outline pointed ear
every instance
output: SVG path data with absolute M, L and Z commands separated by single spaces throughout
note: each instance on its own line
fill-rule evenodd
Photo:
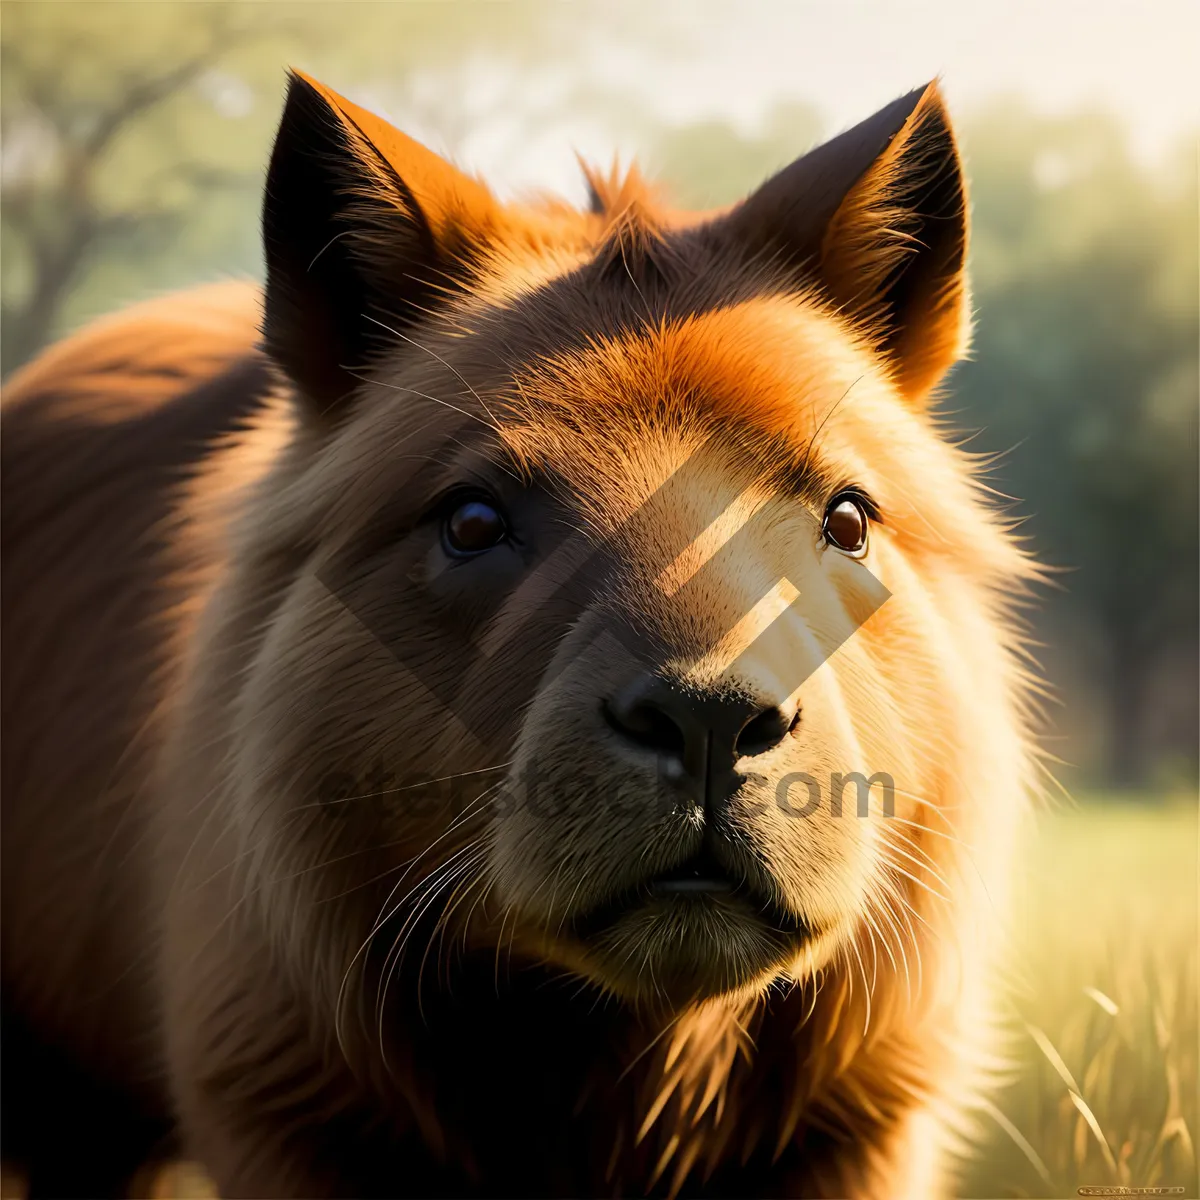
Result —
M 729 232 L 753 252 L 780 259 L 808 282 L 814 282 L 888 362 L 898 388 L 912 401 L 922 403 L 949 367 L 965 352 L 969 330 L 969 301 L 965 269 L 968 235 L 966 188 L 954 134 L 936 82 L 894 101 L 866 121 L 826 143 L 784 169 L 734 210 L 726 222 Z
M 355 378 L 388 335 L 374 320 L 398 330 L 414 321 L 462 277 L 493 227 L 496 205 L 486 188 L 382 120 L 298 72 L 293 72 L 268 174 L 263 219 L 266 271 L 264 337 L 267 350 L 320 412 L 334 413 L 359 381 Z

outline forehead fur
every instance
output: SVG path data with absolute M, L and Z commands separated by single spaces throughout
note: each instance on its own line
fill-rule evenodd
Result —
M 606 175 L 587 163 L 581 163 L 588 189 L 588 208 L 581 213 L 555 197 L 546 197 L 536 204 L 506 206 L 491 223 L 489 244 L 480 248 L 472 289 L 456 306 L 459 312 L 479 312 L 481 305 L 508 302 L 581 271 L 591 287 L 620 292 L 637 289 L 639 277 L 662 275 L 685 264 L 679 234 L 697 222 L 701 215 L 670 209 L 634 166 L 622 174 L 615 165 Z M 463 224 L 469 227 L 477 218 L 462 216 Z
M 889 363 L 871 350 L 861 331 L 837 315 L 821 295 L 769 260 L 747 259 L 688 215 L 668 212 L 636 174 L 603 176 L 588 174 L 593 207 L 558 244 L 517 239 L 494 246 L 469 292 L 452 305 L 449 322 L 458 353 L 486 379 L 499 361 L 511 377 L 503 439 L 522 465 L 568 475 L 570 463 L 620 455 L 623 448 L 673 434 L 686 440 L 719 434 L 772 470 L 790 471 L 800 459 L 815 467 L 812 439 L 853 393 L 856 411 L 893 409 L 895 418 L 910 423 L 912 415 L 892 389 Z
M 845 393 L 886 389 L 888 366 L 812 291 L 769 262 L 748 260 L 695 225 L 695 214 L 675 214 L 664 207 L 635 170 L 623 176 L 587 172 L 593 212 L 579 215 L 568 236 L 535 245 L 523 237 L 494 245 L 469 292 L 452 305 L 449 322 L 458 353 L 486 378 L 498 360 L 511 376 L 502 438 L 521 465 L 567 474 L 570 462 L 607 457 L 671 432 L 686 440 L 719 433 L 773 468 L 788 469 Z
M 876 365 L 820 308 L 798 300 L 766 297 L 706 312 L 648 322 L 616 334 L 602 334 L 560 352 L 537 356 L 516 374 L 508 403 L 510 418 L 501 431 L 505 443 L 523 464 L 587 482 L 586 475 L 598 476 L 634 456 L 644 459 L 647 447 L 675 447 L 675 454 L 687 454 L 703 441 L 715 440 L 768 472 L 787 475 L 804 466 L 819 472 L 812 439 L 818 427 L 834 418 L 838 407 L 861 388 L 863 403 L 880 402 L 887 383 Z M 647 487 L 662 481 L 646 478 Z

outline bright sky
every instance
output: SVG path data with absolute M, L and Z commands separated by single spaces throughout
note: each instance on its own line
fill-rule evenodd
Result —
M 1016 94 L 1047 113 L 1099 107 L 1117 112 L 1127 124 L 1138 156 L 1151 161 L 1200 126 L 1200 0 L 698 0 L 606 0 L 582 45 L 574 22 L 568 51 L 557 79 L 552 64 L 516 79 L 473 68 L 464 70 L 464 128 L 455 133 L 411 113 L 392 114 L 410 129 L 505 187 L 543 186 L 575 194 L 580 189 L 572 148 L 601 160 L 638 147 L 616 144 L 599 105 L 594 118 L 558 103 L 572 86 L 595 84 L 675 121 L 722 116 L 749 130 L 781 99 L 803 99 L 818 106 L 831 133 L 866 116 L 888 100 L 940 74 L 953 111 L 967 112 L 1000 93 Z
M 1200 0 L 821 0 L 752 0 L 736 4 L 697 0 L 667 0 L 673 15 L 687 32 L 691 50 L 660 81 L 662 95 L 681 115 L 704 107 L 752 119 L 774 99 L 786 95 L 814 100 L 840 128 L 925 80 L 941 73 L 952 103 L 967 106 L 1001 92 L 1016 92 L 1049 111 L 1097 104 L 1122 112 L 1140 144 L 1155 150 L 1200 120 Z

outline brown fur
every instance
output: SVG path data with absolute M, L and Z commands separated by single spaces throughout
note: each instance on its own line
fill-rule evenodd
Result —
M 927 406 L 931 391 L 965 346 L 966 209 L 957 151 L 935 86 L 911 95 L 787 169 L 738 208 L 704 216 L 671 213 L 634 177 L 590 175 L 594 211 L 511 206 L 327 88 L 296 77 L 268 179 L 263 351 L 255 346 L 257 291 L 235 283 L 163 299 L 97 324 L 12 379 L 4 406 L 4 995 L 6 1027 L 25 1036 L 16 1087 L 34 1097 L 5 1145 L 31 1161 L 35 1187 L 92 1192 L 171 1137 L 232 1196 L 631 1194 L 930 1197 L 949 1187 L 953 1144 L 991 1048 L 987 983 L 1013 833 L 1030 784 L 1026 683 L 1007 611 L 1032 569 L 985 502 L 970 459 L 948 443 Z M 717 800 L 684 802 L 598 715 L 631 675 L 646 669 L 715 704 L 744 694 L 795 721 Z M 429 504 L 462 479 L 485 480 L 525 539 L 445 570 Z M 776 802 L 780 778 L 801 771 L 888 771 L 896 781 L 895 814 L 788 816 Z M 705 844 L 781 921 L 732 896 L 642 899 L 588 932 L 605 906 Z M 867 575 L 819 538 L 823 506 L 851 483 L 879 506 L 864 564 L 891 595 L 873 614 Z M 64 1177 L 46 1134 L 63 1087 L 102 1104 L 94 1129 L 106 1176 Z M 588 570 L 549 592 L 534 566 L 584 545 L 596 556 Z M 519 803 L 534 767 L 553 804 Z M 353 784 L 332 800 L 321 789 L 333 770 Z M 666 506 L 651 497 L 687 461 Z

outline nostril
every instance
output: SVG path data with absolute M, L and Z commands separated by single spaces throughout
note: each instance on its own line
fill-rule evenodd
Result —
M 685 750 L 685 735 L 677 723 L 657 706 L 649 703 L 637 703 L 626 707 L 607 703 L 603 704 L 603 713 L 609 726 L 630 741 L 656 751 L 682 757 Z
M 770 707 L 761 711 L 742 728 L 735 741 L 734 750 L 737 757 L 749 757 L 761 754 L 775 747 L 798 726 L 800 717 L 798 709 L 792 718 L 779 707 Z

